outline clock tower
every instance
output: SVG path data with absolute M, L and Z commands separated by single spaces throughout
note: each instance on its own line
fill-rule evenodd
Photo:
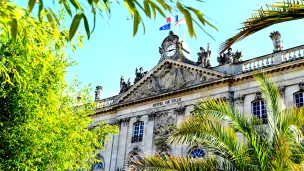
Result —
M 169 59 L 181 61 L 190 64 L 196 64 L 196 62 L 194 62 L 187 58 L 185 57 L 190 53 L 182 47 L 182 42 L 177 35 L 176 35 L 171 31 L 170 31 L 168 36 L 164 39 L 161 45 L 161 47 L 159 47 L 159 52 L 161 56 L 159 63 L 165 59 Z

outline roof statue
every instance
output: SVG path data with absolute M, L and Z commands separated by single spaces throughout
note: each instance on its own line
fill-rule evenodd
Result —
M 198 56 L 197 65 L 201 67 L 209 68 L 211 66 L 210 62 L 210 58 L 211 50 L 210 52 L 209 48 L 210 50 L 209 45 L 208 43 L 207 51 L 202 47 L 200 47 L 200 52 L 197 53 Z
M 283 41 L 281 40 L 281 36 L 280 32 L 276 31 L 275 31 L 271 33 L 270 34 L 270 38 L 272 39 L 274 48 L 273 52 L 279 52 L 283 50 Z
M 131 86 L 130 77 L 127 82 L 127 84 L 124 80 L 124 78 L 125 77 L 121 76 L 120 83 L 120 94 L 126 92 Z
M 134 84 L 138 82 L 141 78 L 143 78 L 146 73 L 147 75 L 147 71 L 143 72 L 143 68 L 141 67 L 140 67 L 138 72 L 138 68 L 136 68 L 135 73 L 135 75 Z
M 219 65 L 232 64 L 236 64 L 241 62 L 242 60 L 242 55 L 241 53 L 243 52 L 238 52 L 238 51 L 234 53 L 233 51 L 232 53 L 232 48 L 229 48 L 227 53 L 224 53 L 222 56 L 221 53 L 219 57 L 217 57 L 217 62 L 218 60 Z

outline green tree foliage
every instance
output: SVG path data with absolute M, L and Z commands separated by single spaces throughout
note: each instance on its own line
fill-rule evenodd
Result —
M 259 31 L 268 27 L 276 24 L 294 20 L 303 19 L 304 17 L 304 0 L 286 0 L 288 1 L 278 2 L 270 5 L 266 5 L 266 8 L 262 8 L 262 7 L 255 12 L 252 16 L 252 17 L 243 22 L 243 26 L 239 30 L 241 31 L 234 36 L 228 39 L 223 43 L 222 44 L 219 49 L 221 54 L 235 43 Z
M 255 75 L 255 77 L 260 86 L 261 92 L 266 105 L 267 113 L 267 124 L 262 125 L 260 119 L 250 114 L 246 115 L 236 110 L 224 101 L 216 99 L 211 99 L 199 102 L 196 106 L 196 108 L 189 117 L 178 125 L 177 129 L 168 140 L 169 143 L 178 144 L 186 144 L 191 146 L 202 145 L 208 150 L 209 154 L 205 160 L 215 155 L 220 157 L 223 163 L 220 170 L 251 170 L 268 171 L 273 170 L 277 171 L 290 170 L 303 170 L 304 158 L 303 124 L 304 118 L 304 108 L 298 108 L 292 107 L 284 109 L 282 106 L 279 90 L 273 81 L 263 73 Z M 168 157 L 164 160 L 157 156 L 145 156 L 142 160 L 136 161 L 132 161 L 134 165 L 132 169 L 147 170 L 191 170 L 195 171 L 200 169 L 190 167 L 193 164 L 184 165 L 182 161 L 188 161 L 197 165 L 205 166 L 195 160 L 190 161 L 185 157 Z
M 88 127 L 92 120 L 88 115 L 93 113 L 96 105 L 90 101 L 90 97 L 88 93 L 89 89 L 85 88 L 76 92 L 78 83 L 74 82 L 71 86 L 67 86 L 64 77 L 68 67 L 74 64 L 65 55 L 64 51 L 67 45 L 68 33 L 66 29 L 55 24 L 54 28 L 50 27 L 50 23 L 43 20 L 39 21 L 29 15 L 25 15 L 25 11 L 17 6 L 7 3 L 2 3 L 0 10 L 1 16 L 5 15 L 8 18 L 0 17 L 0 128 L 0 170 L 63 170 L 81 168 L 90 168 L 95 159 L 96 149 L 103 149 L 103 144 L 106 140 L 107 134 L 113 134 L 118 132 L 117 127 L 104 124 L 91 130 Z M 77 100 L 76 95 L 82 98 Z M 10 26 L 6 25 L 9 21 Z M 12 37 L 16 37 L 15 41 Z
M 122 0 L 124 5 L 128 10 L 133 20 L 133 35 L 135 36 L 138 30 L 139 25 L 142 24 L 145 33 L 145 26 L 142 17 L 143 15 L 148 17 L 149 19 L 153 18 L 155 19 L 158 14 L 165 18 L 168 17 L 165 13 L 172 13 L 172 7 L 168 4 L 172 2 L 185 17 L 189 33 L 191 37 L 196 37 L 193 24 L 195 24 L 206 33 L 210 36 L 205 30 L 203 26 L 210 26 L 217 30 L 217 28 L 208 21 L 206 19 L 203 13 L 199 10 L 190 6 L 183 3 L 179 0 L 167 0 L 169 1 L 161 0 Z M 69 41 L 73 38 L 81 22 L 83 21 L 84 26 L 88 39 L 90 37 L 95 28 L 96 19 L 96 15 L 99 13 L 102 17 L 109 16 L 112 12 L 111 8 L 111 4 L 122 2 L 117 0 L 86 0 L 82 1 L 78 0 L 53 0 L 53 4 L 63 7 L 66 12 L 72 18 L 72 22 L 69 31 Z M 55 12 L 50 8 L 45 8 L 44 4 L 45 0 L 28 0 L 28 7 L 27 12 L 30 13 L 32 12 L 35 6 L 38 6 L 38 17 L 40 20 L 44 17 L 46 17 L 50 23 L 52 27 L 54 27 L 54 23 L 61 24 L 56 17 Z M 86 14 L 93 14 L 93 26 L 91 29 L 90 27 Z M 15 35 L 14 30 L 12 30 L 12 35 Z M 3 17 L 1 13 L 0 12 L 0 16 Z M 197 0 L 199 2 L 203 1 Z M 14 20 L 16 23 L 18 22 Z

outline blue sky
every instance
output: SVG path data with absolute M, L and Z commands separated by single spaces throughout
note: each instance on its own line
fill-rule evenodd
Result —
M 160 58 L 158 48 L 163 40 L 168 35 L 168 31 L 159 31 L 160 27 L 166 24 L 165 20 L 162 16 L 158 15 L 156 20 L 150 20 L 146 17 L 143 17 L 146 27 L 146 33 L 143 35 L 143 30 L 140 26 L 137 36 L 133 37 L 133 24 L 132 20 L 127 20 L 130 16 L 122 1 L 118 0 L 121 4 L 112 3 L 112 7 L 111 17 L 104 19 L 98 16 L 96 28 L 90 39 L 83 44 L 83 48 L 79 48 L 74 52 L 67 51 L 74 61 L 78 61 L 78 66 L 74 66 L 68 69 L 68 73 L 66 79 L 69 83 L 76 75 L 83 84 L 92 84 L 92 97 L 94 94 L 94 90 L 97 85 L 103 86 L 101 97 L 104 98 L 115 95 L 119 93 L 120 77 L 123 75 L 126 81 L 129 76 L 133 82 L 135 75 L 135 67 L 143 67 L 146 72 L 152 69 L 158 62 Z M 190 56 L 195 62 L 197 59 L 197 54 L 200 46 L 206 47 L 210 42 L 211 50 L 211 66 L 219 65 L 216 61 L 219 45 L 227 39 L 237 33 L 237 29 L 241 27 L 240 23 L 250 16 L 261 5 L 277 1 L 267 0 L 207 0 L 203 3 L 199 3 L 194 0 L 183 0 L 182 2 L 190 6 L 196 7 L 213 20 L 210 21 L 220 30 L 218 32 L 210 27 L 205 28 L 215 39 L 215 41 L 198 28 L 196 28 L 197 38 L 190 38 L 186 31 L 186 40 L 191 50 Z M 269 37 L 270 32 L 275 31 L 280 31 L 285 49 L 304 44 L 304 36 L 303 32 L 304 24 L 304 20 L 299 20 L 276 25 L 263 30 L 255 34 L 232 46 L 233 51 L 240 50 L 243 54 L 243 60 L 249 59 L 266 54 L 271 53 L 273 49 L 272 41 Z M 182 38 L 183 27 L 179 27 L 179 33 Z M 172 16 L 168 12 L 167 17 Z M 68 19 L 69 24 L 71 19 Z

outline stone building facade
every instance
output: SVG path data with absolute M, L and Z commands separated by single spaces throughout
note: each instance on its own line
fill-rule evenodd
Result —
M 98 170 L 113 171 L 127 169 L 129 164 L 128 159 L 136 157 L 141 153 L 149 154 L 162 153 L 172 153 L 176 155 L 190 155 L 194 157 L 203 157 L 209 154 L 203 147 L 179 146 L 171 146 L 163 143 L 159 147 L 156 141 L 168 136 L 174 127 L 187 117 L 198 101 L 207 98 L 221 98 L 228 101 L 233 104 L 235 108 L 247 115 L 254 115 L 264 119 L 267 115 L 258 85 L 252 76 L 256 71 L 262 69 L 266 72 L 271 74 L 273 79 L 279 87 L 283 104 L 283 106 L 303 106 L 304 80 L 304 45 L 299 46 L 289 49 L 283 49 L 280 32 L 273 32 L 270 36 L 273 41 L 274 49 L 272 53 L 249 60 L 243 61 L 241 52 L 232 52 L 232 49 L 217 58 L 220 66 L 210 67 L 210 58 L 211 52 L 208 46 L 206 50 L 201 46 L 197 61 L 191 61 L 186 57 L 188 53 L 183 47 L 179 37 L 170 32 L 169 36 L 165 38 L 159 49 L 160 55 L 160 61 L 153 69 L 148 72 L 143 72 L 142 68 L 136 70 L 134 84 L 132 85 L 129 79 L 126 83 L 122 76 L 120 84 L 121 88 L 120 93 L 116 96 L 104 99 L 100 99 L 101 86 L 96 87 L 96 100 L 98 104 L 95 115 L 92 116 L 96 124 L 102 122 L 106 122 L 118 125 L 120 131 L 119 134 L 112 136 L 110 141 L 106 142 L 104 150 L 98 155 L 103 161 L 93 167 L 93 170 Z

